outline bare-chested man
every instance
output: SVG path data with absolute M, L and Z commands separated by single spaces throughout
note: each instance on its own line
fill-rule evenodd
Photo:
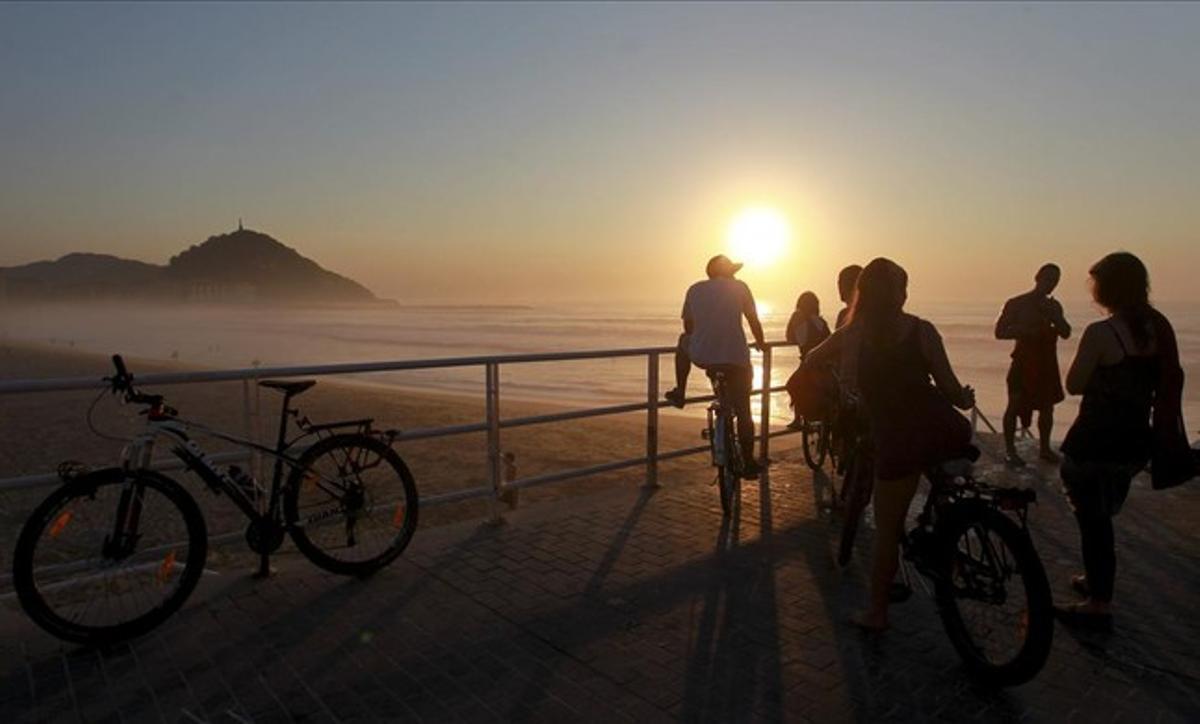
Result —
M 1050 439 L 1053 423 L 1053 406 L 1065 399 L 1057 358 L 1057 340 L 1069 338 L 1071 329 L 1064 316 L 1061 304 L 1050 295 L 1060 281 L 1061 273 L 1057 265 L 1047 263 L 1038 270 L 1033 289 L 1006 302 L 995 327 L 995 338 L 1015 341 L 1010 370 L 1007 377 L 1008 405 L 1003 418 L 1003 429 L 1006 448 L 1006 463 L 1017 468 L 1026 464 L 1015 449 L 1015 435 L 1018 418 L 1027 429 L 1032 421 L 1032 412 L 1037 411 L 1041 460 L 1048 462 L 1058 462 L 1058 457 L 1051 447 Z

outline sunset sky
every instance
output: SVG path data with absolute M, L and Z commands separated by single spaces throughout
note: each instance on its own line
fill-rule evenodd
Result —
M 786 218 L 791 234 L 778 260 L 743 272 L 763 300 L 787 305 L 803 287 L 827 295 L 840 265 L 885 254 L 908 266 L 916 295 L 940 299 L 992 299 L 1024 290 L 1041 261 L 1056 260 L 1065 268 L 1062 297 L 1081 297 L 1086 266 L 1107 251 L 1126 247 L 1148 261 L 1159 299 L 1200 299 L 1200 4 L 659 5 L 269 4 L 0 5 L 0 266 L 82 251 L 108 252 L 159 263 L 186 246 L 235 227 L 239 218 L 381 294 L 403 300 L 625 303 L 677 301 L 711 254 L 725 250 L 728 225 L 745 207 L 771 208 Z

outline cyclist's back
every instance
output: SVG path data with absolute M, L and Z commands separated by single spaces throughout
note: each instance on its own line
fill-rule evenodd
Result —
M 689 347 L 689 353 L 693 362 L 702 368 L 709 369 L 721 366 L 737 366 L 750 367 L 750 356 L 742 323 L 743 316 L 753 316 L 755 312 L 753 296 L 745 283 L 732 277 L 723 276 L 707 279 L 694 284 L 687 290 L 682 317 L 692 322 Z

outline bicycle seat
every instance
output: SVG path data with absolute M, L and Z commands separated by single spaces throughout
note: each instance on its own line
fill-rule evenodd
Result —
M 298 380 L 294 381 L 276 380 L 261 380 L 258 384 L 263 387 L 278 390 L 289 396 L 297 395 L 312 387 L 316 384 L 316 380 Z

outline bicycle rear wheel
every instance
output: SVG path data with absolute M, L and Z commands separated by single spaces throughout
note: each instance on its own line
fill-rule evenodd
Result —
M 106 644 L 138 636 L 154 628 L 179 609 L 195 587 L 201 575 L 207 551 L 206 525 L 197 504 L 178 483 L 157 473 L 113 468 L 89 473 L 57 489 L 34 510 L 22 529 L 14 555 L 13 584 L 21 605 L 33 621 L 52 635 L 67 641 L 90 645 Z
M 741 474 L 743 470 L 742 452 L 737 437 L 734 421 L 730 418 L 723 418 L 722 428 L 725 450 L 724 458 L 725 463 L 718 468 L 718 483 L 723 516 L 728 517 L 732 514 L 737 504 L 740 494 Z
M 939 536 L 945 557 L 940 566 L 941 575 L 936 577 L 936 599 L 943 624 L 955 648 L 969 669 L 992 684 L 1003 686 L 1019 685 L 1032 679 L 1043 667 L 1050 651 L 1053 633 L 1052 597 L 1044 569 L 1029 537 L 1011 518 L 997 511 L 976 505 L 948 518 Z
M 810 421 L 806 419 L 802 431 L 802 445 L 804 457 L 807 464 L 813 471 L 820 469 L 824 462 L 828 449 L 829 435 L 826 423 L 822 421 Z
M 284 513 L 290 534 L 300 551 L 316 565 L 338 574 L 363 576 L 371 574 L 393 561 L 409 543 L 417 526 L 418 496 L 412 475 L 399 455 L 381 439 L 363 434 L 334 435 L 316 443 L 303 454 L 289 479 L 284 495 Z

